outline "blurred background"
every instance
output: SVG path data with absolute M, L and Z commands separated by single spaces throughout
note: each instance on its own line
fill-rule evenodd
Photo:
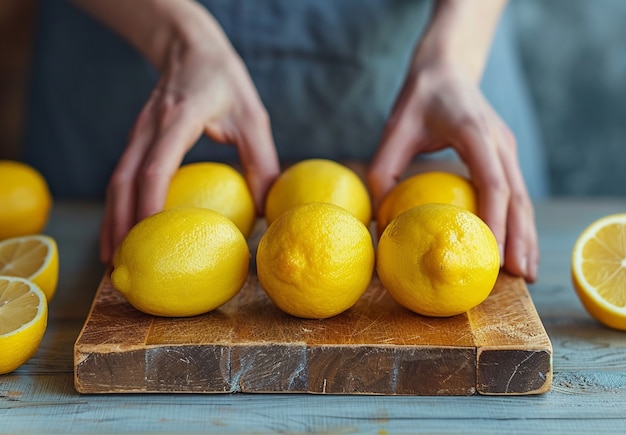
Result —
M 21 138 L 23 128 L 25 105 L 34 28 L 36 4 L 37 0 L 0 0 L 0 158 L 12 158 L 16 155 Z
M 626 0 L 513 0 L 510 5 L 515 19 L 521 56 L 537 111 L 549 164 L 552 193 L 558 195 L 626 195 L 626 27 L 623 23 L 626 18 Z
M 626 28 L 623 24 L 626 14 L 626 0 L 510 0 L 510 6 L 515 22 L 516 32 L 521 61 L 527 76 L 542 132 L 547 158 L 553 195 L 584 195 L 613 196 L 626 194 Z M 23 134 L 31 50 L 36 17 L 37 0 L 0 0 L 0 158 L 15 158 Z

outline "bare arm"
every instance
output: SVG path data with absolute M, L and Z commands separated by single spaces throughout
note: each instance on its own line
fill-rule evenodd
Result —
M 171 179 L 187 152 L 204 133 L 218 142 L 231 144 L 236 147 L 259 213 L 262 213 L 263 199 L 270 184 L 279 172 L 279 164 L 274 145 L 268 116 L 244 65 L 218 24 L 207 10 L 192 0 L 73 0 L 76 4 L 118 33 L 154 64 L 160 73 L 159 82 L 138 117 L 125 149 L 107 187 L 104 218 L 100 236 L 102 261 L 110 263 L 115 249 L 130 227 L 139 220 L 162 209 Z
M 418 68 L 426 64 L 435 62 L 453 64 L 466 70 L 469 76 L 478 84 L 482 75 L 490 49 L 494 33 L 497 27 L 502 12 L 507 2 L 503 0 L 439 0 L 435 3 L 432 17 L 422 39 L 417 47 L 413 57 L 412 68 Z
M 159 70 L 165 67 L 172 45 L 178 44 L 189 47 L 195 46 L 204 39 L 205 48 L 213 48 L 216 52 L 221 49 L 228 49 L 229 43 L 218 24 L 207 10 L 194 1 L 186 0 L 72 0 L 72 2 L 117 33 L 132 45 L 154 65 Z
M 415 50 L 405 82 L 388 121 L 379 147 L 368 173 L 368 180 L 376 205 L 402 176 L 408 164 L 416 154 L 440 150 L 446 147 L 454 148 L 466 165 L 479 195 L 479 214 L 491 228 L 498 241 L 504 266 L 513 274 L 525 277 L 529 281 L 535 281 L 539 255 L 533 208 L 519 167 L 515 138 L 509 129 L 483 96 L 478 87 L 490 49 L 493 35 L 506 2 L 501 0 L 439 0 L 435 5 L 429 25 Z

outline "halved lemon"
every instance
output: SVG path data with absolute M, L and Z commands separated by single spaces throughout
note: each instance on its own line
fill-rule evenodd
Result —
M 584 307 L 590 315 L 603 324 L 614 329 L 626 330 L 626 214 L 613 214 L 598 219 L 581 232 L 572 250 L 571 263 L 573 285 Z
M 37 352 L 47 326 L 48 307 L 45 295 L 37 285 L 23 278 L 15 277 L 0 276 L 0 374 L 5 374 L 13 371 L 30 359 Z
M 12 238 L 0 241 L 0 275 L 21 277 L 29 280 L 36 284 L 45 294 L 49 303 L 56 291 L 58 279 L 59 267 L 58 249 L 55 240 L 49 236 L 38 234 Z

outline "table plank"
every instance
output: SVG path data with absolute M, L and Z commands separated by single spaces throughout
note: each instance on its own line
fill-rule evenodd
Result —
M 89 310 L 104 270 L 97 260 L 97 233 L 102 205 L 98 203 L 66 202 L 56 204 L 48 230 L 57 239 L 61 253 L 61 274 L 59 290 L 51 307 L 51 319 L 39 353 L 14 373 L 0 377 L 0 433 L 47 434 L 150 432 L 189 433 L 211 432 L 230 433 L 252 432 L 377 433 L 552 433 L 556 434 L 621 433 L 626 425 L 626 360 L 623 356 L 626 334 L 603 327 L 586 314 L 570 283 L 569 254 L 578 233 L 599 216 L 626 210 L 626 200 L 622 198 L 555 198 L 536 205 L 541 257 L 539 279 L 527 287 L 553 347 L 553 378 L 551 390 L 543 395 L 521 396 L 379 396 L 280 394 L 221 394 L 217 395 L 177 394 L 137 394 L 91 395 L 78 393 L 74 388 L 72 347 Z
M 273 433 L 277 432 L 300 433 L 466 433 L 487 434 L 518 433 L 621 433 L 626 422 L 623 412 L 626 407 L 626 374 L 615 372 L 581 372 L 577 375 L 555 373 L 554 386 L 548 394 L 527 396 L 384 396 L 281 394 L 222 394 L 218 395 L 170 394 L 85 395 L 75 392 L 71 375 L 29 375 L 27 383 L 24 375 L 9 375 L 0 389 L 0 433 L 147 433 L 151 432 L 166 433 Z

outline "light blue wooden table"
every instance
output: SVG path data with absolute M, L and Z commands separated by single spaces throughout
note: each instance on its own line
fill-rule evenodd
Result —
M 97 234 L 102 209 L 99 204 L 62 202 L 55 205 L 47 233 L 55 237 L 59 243 L 61 266 L 59 289 L 51 305 L 49 327 L 37 355 L 14 373 L 0 377 L 0 434 L 32 434 L 184 432 L 327 433 L 519 433 L 626 433 L 626 334 L 604 328 L 588 316 L 577 299 L 570 282 L 569 255 L 577 235 L 592 221 L 606 214 L 626 211 L 626 200 L 553 200 L 536 205 L 542 257 L 538 282 L 530 287 L 531 294 L 554 347 L 554 378 L 551 392 L 539 396 L 497 397 L 407 397 L 292 395 L 79 395 L 73 386 L 73 344 L 83 324 L 104 269 L 97 260 Z

